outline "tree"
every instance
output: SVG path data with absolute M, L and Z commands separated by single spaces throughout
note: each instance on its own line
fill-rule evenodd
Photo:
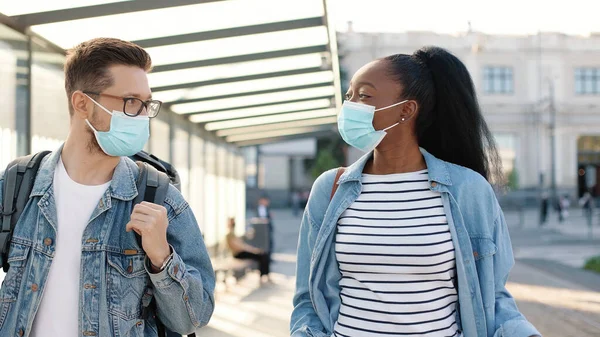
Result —
M 339 162 L 334 156 L 332 152 L 327 149 L 321 149 L 318 153 L 316 160 L 311 170 L 311 175 L 314 180 L 323 173 L 330 169 L 335 168 L 340 166 Z
M 513 163 L 513 169 L 509 172 L 508 177 L 508 186 L 510 190 L 515 190 L 519 188 L 519 178 L 515 163 L 514 165 Z

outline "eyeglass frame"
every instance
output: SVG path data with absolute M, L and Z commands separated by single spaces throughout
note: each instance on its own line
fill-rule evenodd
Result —
M 130 117 L 135 117 L 139 116 L 144 109 L 148 110 L 148 104 L 153 103 L 158 104 L 157 112 L 155 116 L 148 115 L 148 118 L 155 118 L 160 112 L 163 102 L 158 100 L 154 100 L 150 99 L 151 100 L 144 101 L 136 97 L 128 96 L 128 97 L 112 95 L 110 94 L 96 92 L 86 91 L 82 91 L 84 94 L 89 95 L 105 96 L 106 97 L 115 99 L 119 99 L 123 101 L 123 113 Z M 135 100 L 139 101 L 143 104 L 135 115 L 125 112 L 126 108 L 127 100 Z

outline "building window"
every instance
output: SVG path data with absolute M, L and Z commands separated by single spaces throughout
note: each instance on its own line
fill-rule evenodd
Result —
M 486 66 L 484 69 L 484 92 L 487 94 L 511 94 L 514 92 L 513 77 L 513 71 L 512 67 L 494 66 Z
M 600 68 L 575 68 L 575 90 L 576 94 L 583 95 L 596 95 L 600 94 Z

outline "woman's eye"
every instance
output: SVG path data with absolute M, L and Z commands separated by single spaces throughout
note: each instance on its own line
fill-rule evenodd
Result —
M 359 94 L 359 98 L 361 99 L 365 99 L 371 97 L 371 96 L 364 94 Z
M 350 93 L 346 93 L 344 96 L 344 97 L 346 100 L 350 100 L 352 96 L 351 95 Z

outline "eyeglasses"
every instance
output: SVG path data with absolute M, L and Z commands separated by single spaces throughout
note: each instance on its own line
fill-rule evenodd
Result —
M 84 91 L 85 94 L 92 95 L 102 96 L 123 101 L 123 111 L 127 116 L 134 117 L 138 116 L 141 114 L 146 115 L 150 118 L 155 118 L 159 113 L 163 102 L 156 100 L 150 100 L 144 101 L 138 98 L 134 97 L 125 97 L 95 92 Z

